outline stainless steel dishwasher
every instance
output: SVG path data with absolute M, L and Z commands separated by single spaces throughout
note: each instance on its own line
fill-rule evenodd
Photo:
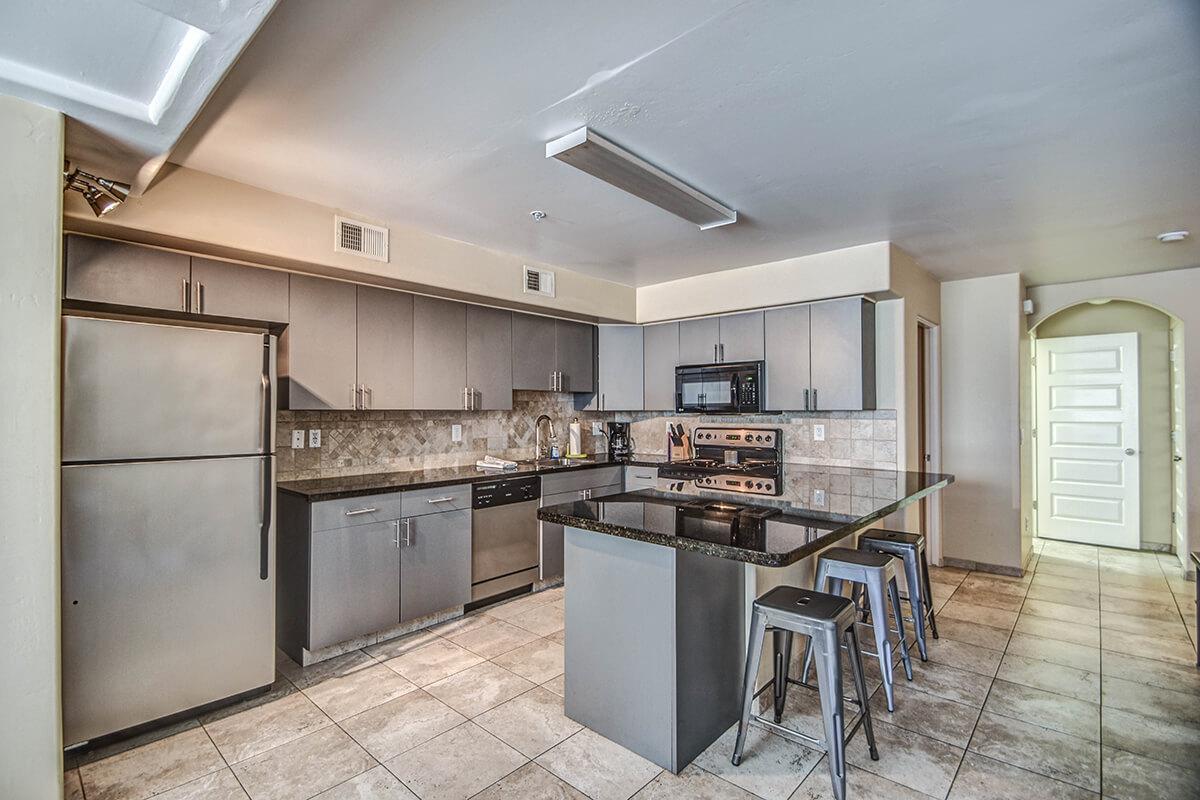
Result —
M 541 490 L 540 476 L 523 476 L 476 483 L 472 487 L 472 603 L 533 584 L 538 578 L 538 522 L 536 516 Z

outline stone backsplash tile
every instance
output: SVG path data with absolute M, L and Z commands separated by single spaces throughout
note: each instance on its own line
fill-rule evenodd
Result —
M 838 466 L 896 469 L 896 416 L 893 410 L 854 412 L 812 412 L 728 417 L 675 415 L 658 412 L 597 412 L 577 410 L 572 395 L 517 391 L 511 410 L 473 412 L 451 411 L 279 411 L 277 428 L 278 480 L 284 480 L 468 465 L 488 454 L 514 460 L 531 458 L 535 447 L 534 420 L 543 412 L 552 418 L 560 445 L 565 449 L 568 423 L 577 416 L 583 425 L 583 451 L 593 454 L 607 450 L 606 438 L 590 434 L 591 422 L 630 421 L 637 452 L 663 454 L 667 449 L 666 423 L 682 424 L 689 432 L 697 425 L 735 425 L 770 427 L 783 429 L 784 457 L 787 462 Z M 291 449 L 293 429 L 321 429 L 322 448 Z M 813 441 L 813 425 L 825 425 L 825 441 Z M 462 424 L 462 441 L 451 442 L 451 425 Z

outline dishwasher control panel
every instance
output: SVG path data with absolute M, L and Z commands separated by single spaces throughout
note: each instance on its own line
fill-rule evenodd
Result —
M 472 508 L 476 509 L 492 507 L 538 499 L 541 495 L 541 477 L 534 475 L 473 483 L 472 488 Z

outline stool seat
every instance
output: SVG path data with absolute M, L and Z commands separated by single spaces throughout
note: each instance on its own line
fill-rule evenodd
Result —
M 914 534 L 909 532 L 880 529 L 871 529 L 861 535 L 859 540 L 870 540 L 882 542 L 894 542 L 910 546 L 919 546 L 924 544 L 924 536 L 920 534 Z
M 822 551 L 821 558 L 825 558 L 831 561 L 873 568 L 884 568 L 892 562 L 890 556 L 884 554 L 863 550 L 835 547 Z
M 855 611 L 853 602 L 847 598 L 792 586 L 781 585 L 772 589 L 755 601 L 755 605 L 761 606 L 771 611 L 805 617 L 810 624 L 827 621 L 833 626 L 848 614 L 853 615 Z

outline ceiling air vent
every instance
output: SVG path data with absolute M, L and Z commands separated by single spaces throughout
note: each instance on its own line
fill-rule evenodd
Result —
M 335 232 L 334 251 L 347 252 L 378 261 L 388 262 L 388 229 L 359 221 L 335 216 Z
M 549 297 L 555 297 L 554 273 L 547 270 L 539 270 L 525 265 L 524 270 L 524 293 L 537 294 Z

